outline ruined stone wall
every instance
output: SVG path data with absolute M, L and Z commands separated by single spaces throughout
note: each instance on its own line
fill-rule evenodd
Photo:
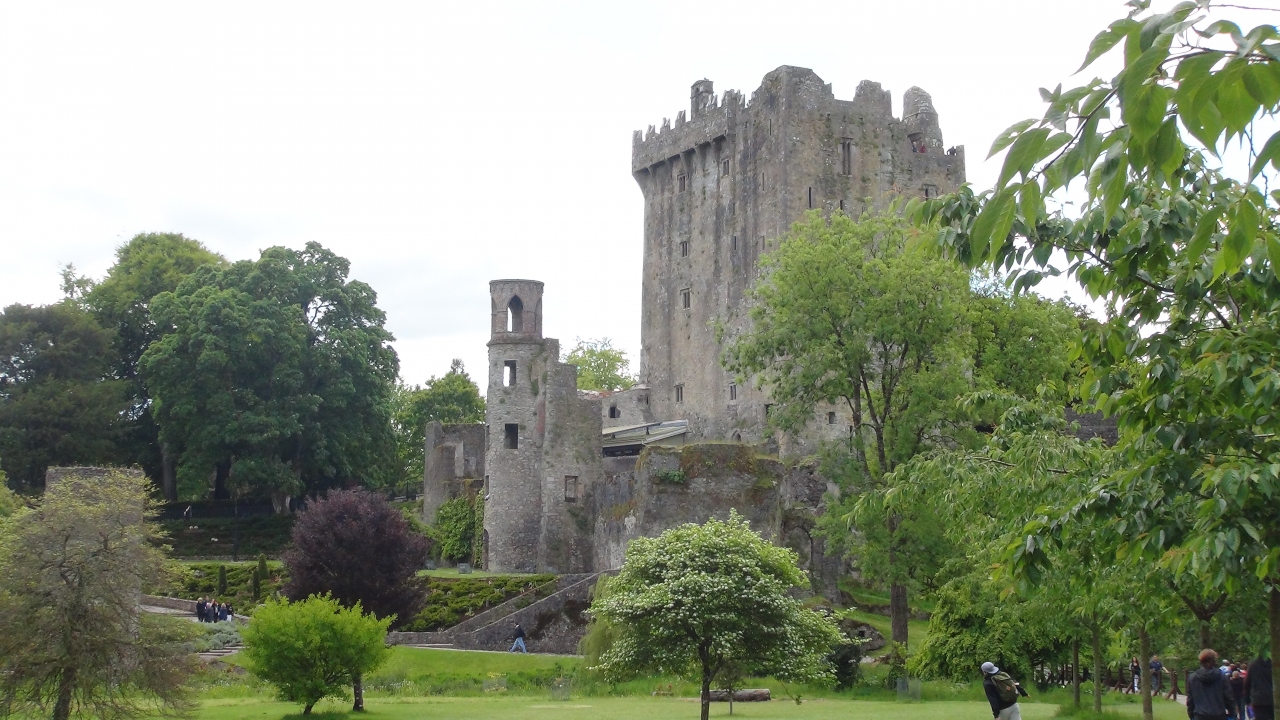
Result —
M 447 501 L 463 495 L 470 497 L 480 491 L 485 471 L 485 456 L 486 426 L 482 424 L 443 424 L 437 421 L 429 422 L 425 430 L 423 497 L 422 520 L 428 524 L 434 522 L 437 509 Z
M 915 87 L 904 95 L 904 119 L 893 118 L 889 93 L 873 82 L 861 82 L 852 101 L 835 99 L 830 86 L 809 69 L 784 66 L 768 74 L 747 103 L 741 94 L 730 90 L 719 104 L 707 80 L 694 84 L 689 118 L 679 112 L 674 123 L 633 138 L 632 172 L 643 193 L 645 205 L 641 379 L 649 385 L 651 416 L 662 420 L 688 419 L 693 438 L 757 442 L 762 439 L 767 399 L 753 387 L 730 387 L 733 380 L 719 364 L 722 348 L 712 327 L 720 324 L 731 338 L 747 325 L 747 293 L 757 275 L 760 255 L 777 248 L 777 239 L 807 211 L 859 213 L 868 197 L 879 204 L 896 195 L 926 196 L 955 189 L 964 179 L 964 148 L 944 150 L 937 117 L 927 94 Z M 818 441 L 838 439 L 849 424 L 838 417 L 828 424 L 826 412 L 845 413 L 836 408 L 820 411 L 810 432 L 783 451 L 804 454 Z
M 655 422 L 650 403 L 650 391 L 648 386 L 642 385 L 627 390 L 600 394 L 599 398 L 601 409 L 601 421 L 604 428 L 627 426 Z
M 621 567 L 628 542 L 637 537 L 653 537 L 665 530 L 686 523 L 702 523 L 710 518 L 727 519 L 731 510 L 737 510 L 763 538 L 797 551 L 802 568 L 809 572 L 814 591 L 834 599 L 842 564 L 838 558 L 827 556 L 824 542 L 811 531 L 822 509 L 824 493 L 835 490 L 809 465 L 796 465 L 758 454 L 752 447 L 737 444 L 703 443 L 678 448 L 650 447 L 638 458 L 607 458 L 604 478 L 592 488 L 585 505 L 593 519 L 591 540 L 595 558 L 595 571 Z
M 546 378 L 547 419 L 543 466 L 542 529 L 538 561 L 539 571 L 561 573 L 589 572 L 592 564 L 589 539 L 582 529 L 585 525 L 581 513 L 576 513 L 588 487 L 602 476 L 601 427 L 600 399 L 580 397 L 577 391 L 576 366 L 555 362 L 548 367 Z

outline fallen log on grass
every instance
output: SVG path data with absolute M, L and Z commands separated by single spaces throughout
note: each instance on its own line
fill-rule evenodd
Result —
M 767 701 L 771 700 L 770 689 L 744 689 L 733 692 L 733 702 L 750 702 Z M 710 702 L 729 702 L 729 692 L 726 690 L 710 690 Z

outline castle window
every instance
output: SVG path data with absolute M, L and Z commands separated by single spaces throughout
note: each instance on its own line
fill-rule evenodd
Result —
M 682 193 L 686 191 L 687 187 L 687 180 L 685 174 L 682 173 L 677 175 L 677 186 L 678 192 Z
M 519 439 L 519 425 L 514 423 L 509 423 L 504 425 L 504 448 L 513 450 L 518 449 Z
M 518 296 L 513 296 L 508 305 L 507 332 L 518 333 L 523 332 L 523 304 L 521 300 Z
M 766 420 L 772 417 L 774 408 L 774 404 L 770 403 L 764 405 L 764 415 Z
M 837 413 L 833 411 L 829 411 L 827 414 L 827 423 L 834 425 L 836 422 Z
M 689 250 L 690 244 L 688 240 L 680 242 L 680 253 L 681 257 L 689 257 Z
M 721 167 L 721 177 L 727 177 L 730 173 L 730 163 L 729 159 L 723 159 Z
M 678 384 L 674 386 L 675 403 L 682 403 L 684 400 L 684 389 L 682 384 Z
M 576 503 L 579 497 L 580 491 L 579 476 L 566 475 L 564 478 L 564 501 L 570 503 Z
M 843 199 L 839 201 L 839 209 L 844 212 L 844 201 Z
M 516 360 L 508 360 L 504 362 L 504 368 L 503 387 L 513 387 L 516 383 Z
M 853 141 L 849 139 L 843 139 L 840 144 L 841 174 L 848 176 L 853 175 Z
M 729 383 L 729 401 L 737 401 L 737 385 L 734 383 Z
M 939 196 L 938 189 L 935 185 L 924 185 L 923 187 L 924 197 L 927 199 L 935 198 Z
M 730 212 L 730 216 L 736 216 L 736 202 L 731 201 L 729 207 Z
M 808 191 L 808 206 L 810 210 L 814 207 L 813 192 L 813 188 L 809 186 Z
M 687 310 L 691 308 L 691 288 L 685 288 L 680 291 L 682 308 Z
M 738 239 L 735 234 L 731 239 L 731 252 L 736 253 L 738 249 Z
M 608 415 L 609 418 L 614 419 L 620 418 L 621 414 L 619 410 L 615 404 L 609 408 Z

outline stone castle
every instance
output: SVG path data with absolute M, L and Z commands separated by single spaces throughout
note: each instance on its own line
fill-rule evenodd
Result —
M 542 337 L 542 282 L 498 279 L 490 283 L 491 309 L 486 424 L 427 427 L 423 513 L 428 522 L 446 500 L 469 492 L 485 497 L 483 566 L 493 571 L 583 573 L 620 567 L 628 540 L 738 509 L 759 533 L 797 550 L 817 589 L 833 591 L 839 565 L 810 533 L 829 486 L 811 467 L 778 459 L 804 456 L 820 442 L 847 436 L 849 422 L 839 407 L 822 409 L 807 431 L 778 445 L 765 436 L 768 397 L 750 385 L 738 385 L 719 363 L 722 349 L 711 326 L 717 322 L 732 335 L 748 322 L 747 297 L 760 260 L 806 211 L 855 213 L 895 196 L 928 197 L 955 189 L 964 179 L 964 148 L 945 148 L 930 96 L 914 86 L 903 95 L 903 118 L 892 116 L 890 93 L 871 81 L 860 82 L 852 100 L 840 100 L 811 69 L 783 66 L 768 74 L 749 100 L 734 90 L 718 98 L 709 79 L 693 83 L 689 111 L 633 137 L 632 170 L 645 201 L 640 384 L 625 392 L 595 393 L 576 390 L 576 367 L 561 362 L 558 340 Z

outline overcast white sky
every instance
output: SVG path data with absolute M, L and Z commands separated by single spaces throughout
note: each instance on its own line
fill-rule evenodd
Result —
M 97 278 L 111 265 L 114 249 L 140 231 L 180 231 L 232 259 L 255 258 L 262 248 L 318 241 L 352 261 L 352 277 L 371 283 L 385 309 L 406 380 L 415 384 L 447 371 L 451 357 L 462 357 L 474 376 L 485 368 L 489 279 L 520 276 L 546 281 L 545 332 L 563 342 L 607 336 L 639 358 L 642 201 L 629 169 L 632 133 L 688 107 L 689 84 L 705 76 L 724 89 L 755 90 L 765 72 L 784 64 L 810 67 L 848 99 L 862 78 L 878 81 L 893 93 L 895 114 L 905 89 L 917 84 L 932 94 L 947 145 L 967 145 L 970 181 L 991 184 L 999 161 L 982 162 L 994 135 L 1019 119 L 1043 114 L 1037 88 L 1070 81 L 1093 35 L 1126 11 L 1119 0 L 790 2 L 319 3 L 0 3 L 0 305 L 57 301 L 59 267 L 66 262 Z

